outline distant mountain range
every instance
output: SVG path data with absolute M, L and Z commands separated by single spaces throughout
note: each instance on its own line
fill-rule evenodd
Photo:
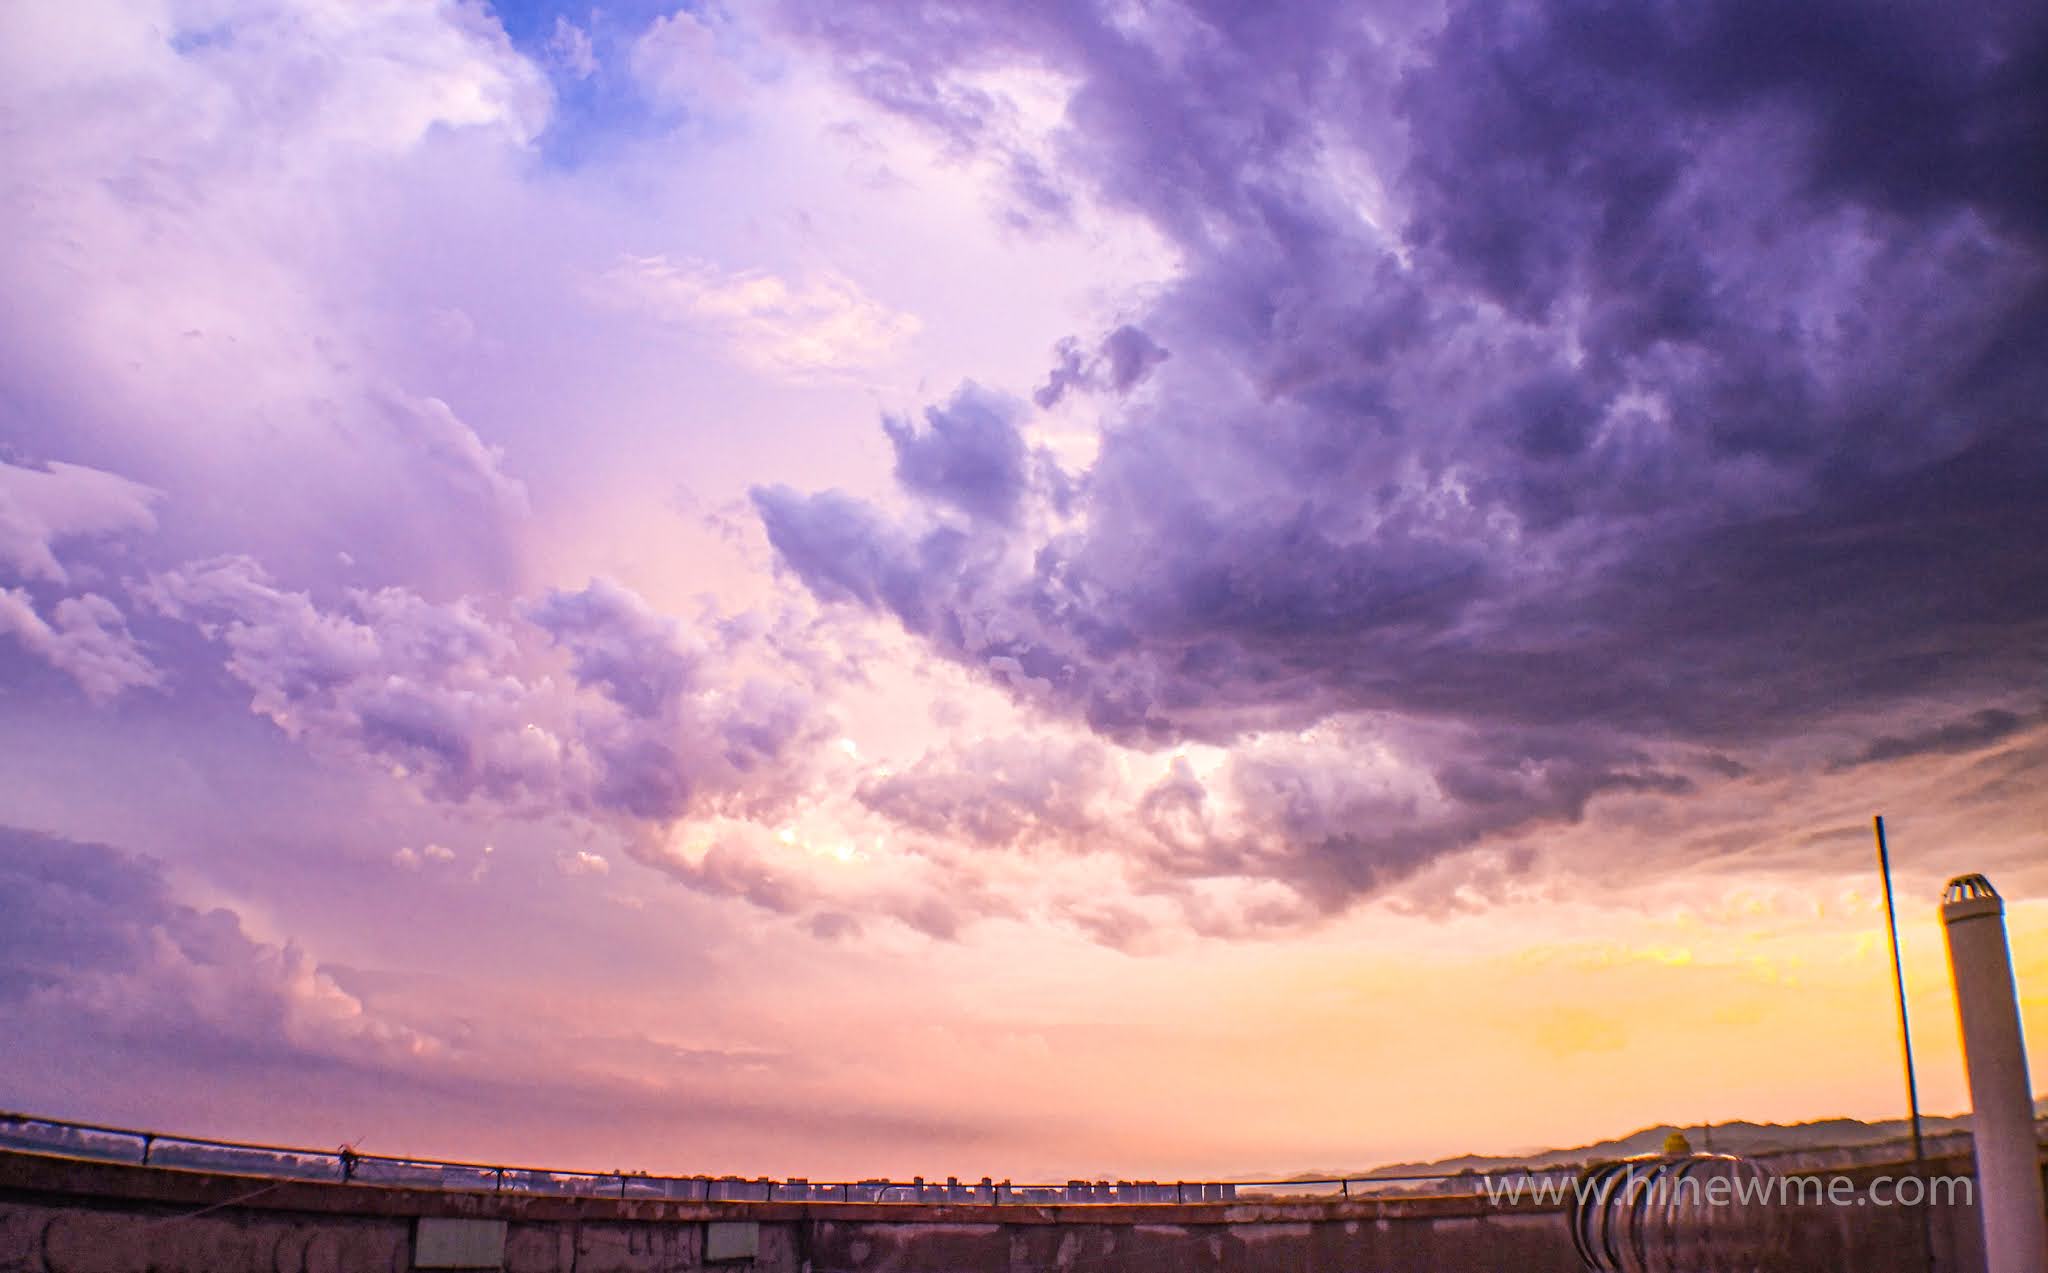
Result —
M 1736 1122 L 1680 1127 L 1661 1125 L 1641 1129 L 1617 1138 L 1571 1148 L 1545 1150 L 1530 1154 L 1497 1156 L 1470 1154 L 1433 1161 L 1389 1164 L 1367 1170 L 1301 1172 L 1289 1178 L 1298 1180 L 1441 1175 L 1518 1166 L 1559 1166 L 1616 1159 L 1659 1152 L 1672 1131 L 1682 1131 L 1694 1149 L 1748 1155 L 1841 1148 L 1860 1148 L 1910 1140 L 1911 1130 L 1908 1119 L 1867 1122 L 1847 1117 L 1787 1125 Z M 1929 1139 L 1968 1132 L 1968 1116 L 1922 1116 L 1923 1134 Z M 2048 1117 L 2048 1096 L 2035 1101 L 2036 1119 Z

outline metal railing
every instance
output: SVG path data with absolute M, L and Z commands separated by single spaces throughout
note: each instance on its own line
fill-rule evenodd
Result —
M 1501 1181 L 1575 1180 L 1579 1166 L 1499 1168 L 1484 1172 L 1390 1174 L 1261 1181 L 1069 1181 L 1062 1184 L 1021 1184 L 984 1178 L 977 1182 L 876 1179 L 834 1182 L 725 1176 L 665 1176 L 633 1171 L 579 1171 L 364 1153 L 346 1145 L 330 1151 L 213 1139 L 0 1112 L 0 1148 L 159 1167 L 377 1186 L 568 1196 L 701 1201 L 1023 1205 L 1178 1204 L 1262 1199 L 1295 1200 L 1421 1196 L 1491 1196 Z

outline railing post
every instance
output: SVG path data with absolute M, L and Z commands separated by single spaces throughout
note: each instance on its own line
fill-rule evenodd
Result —
M 146 1132 L 142 1137 L 142 1151 L 140 1161 L 142 1165 L 149 1165 L 155 1136 Z
M 1177 1182 L 1175 1186 L 1176 1194 L 1175 1200 L 1177 1204 L 1185 1202 L 1184 1195 L 1184 1182 Z
M 626 1192 L 626 1179 L 624 1173 L 620 1172 L 618 1175 L 618 1182 L 619 1198 L 624 1199 Z
M 495 1179 L 495 1192 L 502 1192 L 504 1187 L 505 1173 L 505 1169 L 501 1166 L 493 1168 Z
M 1341 1196 L 1347 1199 L 1350 1197 L 1349 1190 L 1349 1181 L 1348 1178 L 1341 1182 Z

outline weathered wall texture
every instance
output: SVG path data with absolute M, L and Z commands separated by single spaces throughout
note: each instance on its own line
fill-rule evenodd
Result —
M 869 1205 L 834 1203 L 706 1203 L 455 1193 L 259 1179 L 0 1152 L 0 1271 L 34 1273 L 346 1273 L 412 1270 L 414 1223 L 420 1215 L 507 1220 L 504 1267 L 509 1273 L 645 1273 L 726 1269 L 765 1273 L 1426 1273 L 1572 1273 L 1579 1268 L 1562 1211 L 1534 1208 L 1498 1209 L 1473 1199 L 1122 1206 Z M 1799 1209 L 1791 1214 L 1790 1270 L 1921 1273 L 1919 1212 L 1853 1206 Z M 1928 1213 L 1943 1273 L 1982 1269 L 1972 1208 L 1938 1207 Z M 759 1251 L 752 1262 L 704 1264 L 706 1222 L 733 1219 L 759 1221 Z

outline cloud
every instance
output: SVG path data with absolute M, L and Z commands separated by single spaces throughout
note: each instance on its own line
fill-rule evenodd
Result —
M 0 564 L 18 578 L 65 584 L 70 576 L 57 557 L 57 545 L 66 540 L 151 531 L 157 526 L 153 509 L 162 493 L 107 471 L 59 462 L 40 469 L 0 462 Z
M 583 739 L 600 766 L 592 798 L 599 806 L 645 820 L 672 821 L 706 809 L 772 808 L 794 795 L 799 756 L 822 744 L 830 727 L 808 689 L 796 675 L 747 675 L 728 650 L 684 646 L 672 621 L 653 613 L 638 597 L 602 580 L 576 593 L 557 590 L 527 611 L 530 619 L 570 654 L 579 685 L 600 693 L 622 711 L 614 715 L 582 717 Z M 705 676 L 698 670 L 713 661 L 725 664 L 719 677 Z
M 735 66 L 729 50 L 721 51 L 720 31 L 703 17 L 683 9 L 656 18 L 634 42 L 628 59 L 634 77 L 654 100 L 673 106 L 712 108 L 727 107 L 749 90 L 748 80 Z
M 601 855 L 581 850 L 570 852 L 556 857 L 556 865 L 559 872 L 567 876 L 602 875 L 609 874 L 610 862 Z
M 497 996 L 487 988 L 458 1004 L 436 1003 L 405 973 L 325 964 L 297 942 L 263 941 L 232 908 L 190 905 L 153 858 L 16 828 L 0 828 L 0 1027 L 16 1045 L 9 1055 L 22 1082 L 50 1097 L 89 1073 L 147 1079 L 146 1102 L 227 1087 L 273 1096 L 315 1076 L 340 1106 L 313 1105 L 308 1128 L 346 1109 L 348 1137 L 370 1133 L 390 1149 L 432 1109 L 469 1101 L 477 1112 L 540 1105 L 559 1123 L 629 1106 L 654 1117 L 733 1106 L 736 1126 L 814 1125 L 807 1112 L 777 1101 L 769 1092 L 805 1075 L 789 1052 L 729 1038 L 715 1045 L 602 1028 L 527 1006 L 509 1014 L 492 1011 Z M 870 1111 L 854 1119 L 868 1132 L 889 1120 Z M 520 1134 L 546 1135 L 547 1118 Z M 241 1109 L 253 1118 L 263 1099 Z
M 1071 112 L 1072 82 L 1035 39 L 1061 40 L 1059 26 L 1016 6 L 955 13 L 949 5 L 928 11 L 946 30 L 928 29 L 922 38 L 905 39 L 886 10 L 877 6 L 782 5 L 778 16 L 795 34 L 814 36 L 855 90 L 886 110 L 912 120 L 935 136 L 950 163 L 975 162 L 1000 196 L 992 211 L 1007 228 L 1027 234 L 1071 228 L 1076 210 L 1075 190 L 1060 168 L 1059 135 Z
M 131 689 L 161 686 L 164 676 L 129 633 L 119 608 L 105 598 L 91 592 L 57 601 L 50 622 L 42 618 L 26 591 L 0 588 L 0 632 L 12 636 L 30 652 L 71 677 L 94 703 L 104 703 Z
M 2017 120 L 2048 118 L 2038 75 L 2048 18 L 1994 6 L 1936 31 L 1921 17 L 1846 6 L 1800 17 L 1837 59 L 1791 58 L 1752 4 L 1731 0 L 1702 7 L 1454 4 L 1437 20 L 1350 21 L 1341 5 L 1309 5 L 1278 25 L 1240 13 L 948 5 L 912 29 L 870 3 L 804 8 L 798 21 L 873 102 L 992 156 L 1007 144 L 959 78 L 987 67 L 1042 66 L 1073 85 L 1055 145 L 1062 179 L 1149 220 L 1179 251 L 1184 269 L 1132 322 L 1131 358 L 1067 347 L 1040 400 L 1149 373 L 1146 394 L 1114 402 L 1097 459 L 1062 492 L 1034 473 L 1015 497 L 1024 515 L 949 528 L 959 495 L 898 468 L 904 513 L 836 491 L 756 490 L 755 503 L 777 557 L 820 601 L 875 613 L 1026 702 L 1128 746 L 1238 742 L 1317 726 L 1390 730 L 1436 794 L 1414 804 L 1333 785 L 1305 760 L 1239 759 L 1231 790 L 1259 831 L 1198 843 L 1328 901 L 1377 892 L 1437 856 L 1577 819 L 1600 792 L 1684 793 L 1692 780 L 1651 759 L 1676 749 L 1741 750 L 1947 702 L 1962 714 L 2034 681 L 2048 610 L 2045 401 L 2047 183 Z M 1207 799 L 1166 790 L 1157 807 L 1193 818 Z
M 531 512 L 525 484 L 505 472 L 502 448 L 489 445 L 442 400 L 430 397 L 416 398 L 394 393 L 386 395 L 385 405 L 396 432 L 424 453 L 446 476 L 451 486 L 481 497 L 485 504 L 508 516 L 522 517 Z
M 599 69 L 590 35 L 587 31 L 559 13 L 547 47 L 550 58 L 578 79 L 587 79 Z
M 870 776 L 860 784 L 856 796 L 864 806 L 902 826 L 940 839 L 997 848 L 1071 840 L 1097 826 L 1101 815 L 1092 807 L 1110 786 L 1109 756 L 1099 744 L 1019 736 L 979 740 L 955 749 L 930 752 L 905 769 Z
M 1359 898 L 1409 889 L 1411 902 L 1431 901 L 1410 885 L 1434 860 L 1556 823 L 1577 822 L 1593 799 L 1608 792 L 1671 797 L 1692 792 L 1694 780 L 1615 740 L 1592 740 L 1563 731 L 1517 736 L 1387 717 L 1243 736 L 1230 746 L 1181 748 L 1164 756 L 1106 745 L 1084 735 L 991 738 L 930 750 L 912 766 L 868 776 L 857 789 L 860 803 L 950 862 L 964 850 L 1016 853 L 1041 864 L 1054 855 L 1095 862 L 1093 869 L 1120 877 L 1114 890 L 1099 875 L 1092 893 L 1055 897 L 1053 912 L 1115 945 L 1141 944 L 1155 928 L 1175 920 L 1200 932 L 1237 935 L 1297 926 L 1340 913 Z
M 826 602 L 847 601 L 896 613 L 913 632 L 922 629 L 921 560 L 944 559 L 957 537 L 933 536 L 914 548 L 908 536 L 868 503 L 833 491 L 808 496 L 782 485 L 755 489 L 751 498 L 780 561 L 794 571 L 811 592 Z
M 391 859 L 394 864 L 402 869 L 416 871 L 428 864 L 445 865 L 452 863 L 456 856 L 453 850 L 436 843 L 428 843 L 417 850 L 407 845 L 395 851 Z
M 677 622 L 655 612 L 638 597 L 610 581 L 594 580 L 580 592 L 555 591 L 527 609 L 527 618 L 569 652 L 579 685 L 599 690 L 633 716 L 645 719 L 659 715 L 667 704 L 694 688 L 698 678 L 697 659 L 684 647 Z
M 309 1 L 291 12 L 244 4 L 95 52 L 51 36 L 4 89 L 23 116 L 74 122 L 24 139 L 23 181 L 49 210 L 0 255 L 0 283 L 24 299 L 0 333 L 22 441 L 87 459 L 121 453 L 148 487 L 88 468 L 0 469 L 0 566 L 22 576 L 0 609 L 11 637 L 103 699 L 161 680 L 93 555 L 166 513 L 144 598 L 212 643 L 255 711 L 310 748 L 495 815 L 581 819 L 687 883 L 800 915 L 894 914 L 930 933 L 1041 904 L 1120 944 L 1175 910 L 1206 932 L 1255 932 L 1430 883 L 1462 854 L 1515 863 L 1523 843 L 1580 822 L 1595 803 L 1683 802 L 1803 735 L 1866 759 L 1992 737 L 2048 632 L 2044 505 L 2042 192 L 2024 123 L 2039 115 L 2037 15 L 1983 11 L 1936 31 L 1917 18 L 1824 6 L 1826 61 L 1780 57 L 1747 0 L 1697 9 L 1463 4 L 1374 13 L 1309 3 L 1281 24 L 1221 7 L 933 4 L 917 25 L 872 2 L 785 8 L 856 93 L 938 138 L 947 162 L 996 185 L 1006 225 L 1029 235 L 1096 214 L 1143 219 L 1175 273 L 1138 294 L 1091 297 L 1100 318 L 1016 333 L 1018 369 L 1066 330 L 1036 405 L 1103 421 L 1087 467 L 1068 470 L 1033 443 L 1029 405 L 973 383 L 881 420 L 893 492 L 758 486 L 751 495 L 779 569 L 810 595 L 795 622 L 672 616 L 606 581 L 514 599 L 531 481 L 562 468 L 560 405 L 641 393 L 638 364 L 502 386 L 550 343 L 555 280 L 779 378 L 833 381 L 899 367 L 919 324 L 811 253 L 754 252 L 774 269 L 613 251 L 662 227 L 621 232 L 592 187 L 526 149 L 549 114 L 549 87 L 481 9 L 404 10 Z M 527 33 L 556 59 L 557 91 L 601 114 L 628 61 L 650 96 L 600 167 L 617 176 L 715 98 L 738 32 L 720 18 L 671 14 L 598 70 L 591 34 L 550 15 Z M 835 701 L 878 677 L 824 634 L 873 621 L 902 630 L 913 670 L 980 683 L 991 712 L 938 705 L 951 736 L 890 761 L 815 756 Z M 1057 861 L 1101 890 L 1023 879 L 1019 863 Z M 561 256 L 508 272 L 501 260 L 560 237 Z M 1872 119 L 1897 132 L 1896 152 L 1866 144 Z
M 924 430 L 903 419 L 885 419 L 883 426 L 895 453 L 894 477 L 903 488 L 935 503 L 950 506 L 974 518 L 1009 525 L 1018 515 L 1027 482 L 1027 449 L 1017 426 L 1018 411 L 1006 401 L 969 384 L 963 386 L 945 406 L 926 410 Z
M 80 843 L 14 828 L 0 828 L 0 1017 L 22 1030 L 83 1028 L 129 1042 L 227 1058 L 265 1057 L 279 1052 L 391 1064 L 433 1055 L 443 1043 L 380 1014 L 340 988 L 301 947 L 263 943 L 248 936 L 235 912 L 223 908 L 201 911 L 174 900 L 157 863 L 98 844 Z
M 1858 755 L 1835 765 L 1837 770 L 1925 755 L 1962 754 L 1983 750 L 2019 734 L 2029 723 L 2026 717 L 2005 709 L 1987 708 L 1961 718 L 1906 735 L 1887 735 L 1874 739 Z
M 571 812 L 624 832 L 636 843 L 679 820 L 721 814 L 769 816 L 797 791 L 805 757 L 833 732 L 799 676 L 750 673 L 747 658 L 774 659 L 742 624 L 714 630 L 711 643 L 688 643 L 676 624 L 618 585 L 598 579 L 579 591 L 554 590 L 525 608 L 529 628 L 491 618 L 472 600 L 433 603 L 405 589 L 345 589 L 339 604 L 323 607 L 308 593 L 282 588 L 249 558 L 229 556 L 154 575 L 140 592 L 157 613 L 193 624 L 228 651 L 226 671 L 251 691 L 251 709 L 316 751 L 375 766 L 445 802 L 483 801 L 519 817 Z M 574 685 L 564 687 L 544 670 L 550 645 L 568 653 Z
M 355 755 L 395 769 L 446 800 L 483 796 L 512 803 L 554 796 L 575 776 L 582 758 L 551 729 L 533 690 L 504 668 L 515 648 L 512 638 L 466 601 L 437 606 L 403 589 L 350 590 L 345 608 L 323 610 L 308 593 L 283 590 L 252 559 L 226 556 L 154 575 L 142 591 L 145 601 L 164 616 L 196 624 L 228 649 L 227 670 L 252 691 L 251 708 L 289 735 L 320 749 Z
M 415 10 L 400 6 L 366 6 L 342 0 L 307 0 L 283 12 L 265 4 L 234 3 L 215 7 L 206 26 L 167 29 L 168 43 L 193 69 L 226 83 L 268 130 L 288 131 L 304 142 L 375 153 L 410 149 L 436 128 L 499 128 L 521 141 L 532 138 L 546 117 L 549 100 L 544 78 L 512 49 L 499 25 L 480 12 Z M 280 83 L 275 77 L 281 68 L 299 72 Z
M 73 556 L 84 541 L 155 530 L 154 506 L 161 493 L 107 471 L 59 463 L 40 469 L 0 463 L 0 579 L 9 573 L 46 591 L 71 583 L 73 567 L 58 555 Z M 59 597 L 45 611 L 29 588 L 0 587 L 0 630 L 33 655 L 72 678 L 92 701 L 105 704 L 130 689 L 161 686 L 165 678 L 129 631 L 122 611 L 113 601 L 94 591 Z
M 799 378 L 849 374 L 889 362 L 921 326 L 914 316 L 896 311 L 867 296 L 851 279 L 828 271 L 794 281 L 764 270 L 729 272 L 704 262 L 656 256 L 628 258 L 597 278 L 592 294 L 600 303 L 717 337 L 736 361 L 767 374 Z
M 1122 397 L 1140 384 L 1171 354 L 1139 328 L 1126 324 L 1108 334 L 1094 353 L 1085 353 L 1077 340 L 1070 337 L 1062 341 L 1057 350 L 1060 359 L 1045 384 L 1034 393 L 1034 401 L 1045 410 L 1056 406 L 1068 393 L 1080 390 L 1100 390 Z
M 1438 858 L 1550 824 L 1577 822 L 1592 799 L 1606 791 L 1685 795 L 1693 783 L 1619 744 L 1562 731 L 1517 735 L 1439 726 L 1419 730 L 1396 719 L 1379 730 L 1357 726 L 1330 730 L 1310 744 L 1281 739 L 1233 757 L 1226 778 L 1244 832 L 1230 848 L 1238 875 L 1286 881 L 1321 913 L 1338 913 L 1358 897 L 1383 894 Z
M 162 496 L 164 551 L 190 556 L 253 548 L 296 568 L 346 549 L 376 577 L 502 583 L 525 492 L 502 458 L 508 413 L 482 408 L 444 352 L 465 297 L 461 256 L 438 223 L 458 185 L 464 209 L 491 203 L 494 226 L 515 226 L 527 209 L 512 178 L 550 110 L 550 88 L 484 7 L 229 0 L 155 15 L 123 3 L 57 17 L 10 12 L 0 68 L 0 110 L 43 123 L 22 132 L 9 165 L 37 211 L 13 219 L 0 255 L 0 287 L 17 301 L 0 321 L 9 450 L 114 468 Z M 143 491 L 101 485 L 102 505 L 125 529 L 142 529 Z M 0 509 L 0 563 L 20 545 L 19 519 Z M 82 498 L 80 475 L 58 465 L 49 472 Z M 511 311 L 501 270 L 492 285 L 502 313 Z

